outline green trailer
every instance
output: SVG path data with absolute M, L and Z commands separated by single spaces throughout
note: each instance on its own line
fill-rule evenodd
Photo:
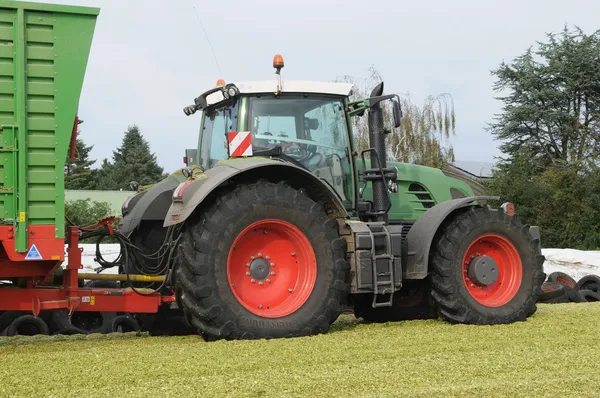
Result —
M 95 8 L 0 0 L 0 213 L 2 217 L 0 224 L 0 331 L 4 335 L 27 333 L 110 331 L 137 328 L 135 320 L 126 314 L 130 312 L 156 312 L 160 304 L 170 300 L 157 294 L 144 296 L 119 289 L 81 289 L 81 249 L 78 245 L 79 238 L 99 233 L 71 227 L 65 237 L 64 191 L 64 171 L 67 157 L 74 155 L 78 118 L 78 106 L 99 9 Z M 68 263 L 63 271 L 66 241 L 68 244 Z M 82 325 L 92 325 L 92 329 L 81 330 Z
M 71 142 L 76 130 L 76 115 L 94 30 L 99 9 L 1 0 L 0 5 L 0 127 L 1 139 L 0 170 L 0 212 L 2 216 L 0 237 L 5 252 L 10 261 L 30 260 L 47 262 L 47 265 L 38 267 L 40 277 L 54 263 L 64 260 L 64 167 Z M 4 265 L 0 265 L 0 277 L 3 273 Z

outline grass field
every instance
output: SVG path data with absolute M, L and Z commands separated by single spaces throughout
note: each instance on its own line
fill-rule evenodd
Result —
M 265 341 L 239 341 L 206 343 L 200 337 L 153 337 L 131 335 L 52 336 L 0 338 L 0 397 L 83 396 L 89 397 L 134 396 L 220 397 L 224 396 L 273 397 L 307 396 L 314 397 L 455 396 L 460 395 L 513 396 L 600 396 L 600 303 L 540 305 L 537 313 L 527 321 L 511 325 L 491 326 L 450 325 L 440 321 L 417 321 L 383 324 L 364 324 L 349 316 L 342 316 L 329 334 L 314 337 Z

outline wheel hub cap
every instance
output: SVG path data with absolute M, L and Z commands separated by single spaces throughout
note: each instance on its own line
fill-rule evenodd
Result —
M 293 313 L 301 308 L 311 295 L 317 278 L 317 266 L 315 253 L 309 240 L 299 228 L 283 220 L 267 219 L 252 223 L 239 233 L 232 245 L 227 260 L 227 277 L 232 292 L 239 304 L 252 314 L 266 318 L 280 318 Z
M 464 284 L 468 292 L 475 301 L 487 307 L 500 307 L 511 301 L 518 294 L 523 278 L 523 267 L 519 253 L 514 244 L 507 238 L 499 234 L 485 234 L 474 239 L 468 247 L 464 255 L 462 268 Z
M 271 268 L 269 263 L 266 259 L 262 258 L 258 258 L 253 260 L 250 264 L 250 274 L 254 279 L 259 280 L 264 280 L 269 276 Z
M 468 274 L 470 279 L 476 283 L 480 285 L 487 286 L 493 284 L 497 280 L 499 275 L 497 262 L 491 257 L 486 255 L 476 257 L 470 262 L 468 270 Z

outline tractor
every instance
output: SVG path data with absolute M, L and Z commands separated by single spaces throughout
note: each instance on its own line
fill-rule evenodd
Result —
M 200 129 L 197 149 L 186 149 L 185 167 L 155 185 L 143 188 L 124 203 L 118 231 L 145 254 L 120 265 L 120 274 L 165 274 L 165 284 L 174 287 L 177 307 L 183 313 L 189 326 L 208 339 L 249 339 L 305 336 L 326 332 L 344 308 L 352 308 L 355 315 L 373 323 L 435 316 L 454 323 L 487 325 L 520 322 L 535 313 L 537 297 L 544 278 L 539 228 L 521 224 L 510 202 L 494 209 L 487 203 L 500 198 L 474 194 L 470 185 L 439 169 L 391 161 L 386 158 L 386 136 L 392 132 L 387 119 L 397 128 L 403 115 L 397 94 L 384 94 L 382 82 L 374 88 L 369 98 L 350 100 L 353 85 L 347 83 L 292 81 L 282 79 L 283 57 L 274 56 L 275 80 L 227 84 L 222 79 L 183 110 L 189 116 L 200 114 Z M 358 152 L 352 129 L 352 118 L 368 117 L 369 148 Z M 383 116 L 386 106 L 392 110 L 390 118 Z

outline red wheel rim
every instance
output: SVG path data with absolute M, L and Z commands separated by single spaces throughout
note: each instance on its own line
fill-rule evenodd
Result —
M 309 298 L 314 288 L 317 272 L 316 256 L 308 239 L 297 227 L 284 221 L 271 219 L 256 222 L 247 227 L 237 236 L 228 255 L 227 270 L 228 282 L 235 297 L 242 306 L 255 315 L 267 318 L 277 318 L 286 316 L 298 310 Z
M 462 268 L 463 280 L 466 287 L 471 296 L 480 304 L 490 307 L 498 307 L 507 303 L 515 297 L 521 285 L 522 279 L 522 267 L 520 257 L 516 248 L 509 240 L 502 236 L 494 234 L 488 234 L 477 238 L 471 243 L 463 259 Z M 477 258 L 483 256 L 487 256 L 494 260 L 497 265 L 497 278 L 493 283 L 486 285 L 480 283 L 469 278 L 469 267 L 472 261 Z

